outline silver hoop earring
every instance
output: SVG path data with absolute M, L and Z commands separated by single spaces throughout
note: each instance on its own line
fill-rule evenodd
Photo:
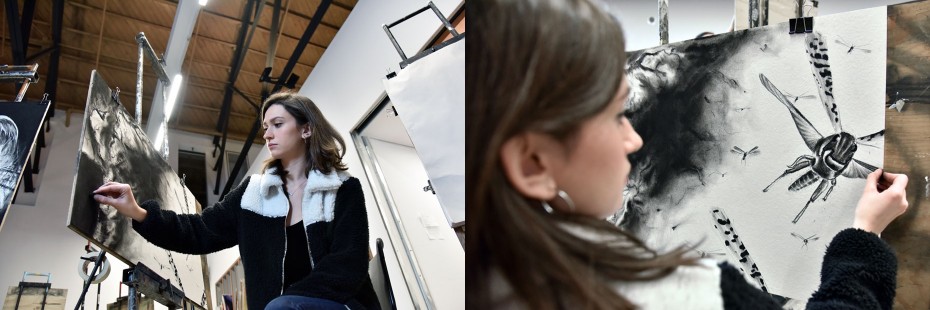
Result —
M 558 190 L 557 194 L 559 198 L 561 198 L 569 208 L 570 213 L 574 213 L 576 208 L 574 202 L 566 192 L 562 190 Z M 551 214 L 555 211 L 551 206 L 546 200 L 541 201 L 543 209 L 548 213 Z
M 541 201 L 541 202 L 543 210 L 545 211 L 549 214 L 553 214 L 554 211 L 552 207 L 544 200 Z
M 563 199 L 564 202 L 568 205 L 571 212 L 575 212 L 575 205 L 573 201 L 565 191 L 561 190 L 558 191 L 558 196 Z

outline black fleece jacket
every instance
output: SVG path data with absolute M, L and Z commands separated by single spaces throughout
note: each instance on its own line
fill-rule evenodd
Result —
M 238 245 L 245 273 L 247 300 L 249 309 L 263 309 L 273 299 L 281 295 L 296 295 L 329 299 L 346 305 L 351 309 L 376 309 L 380 308 L 368 274 L 368 225 L 363 193 L 358 178 L 349 178 L 339 188 L 336 195 L 333 220 L 329 222 L 322 221 L 306 226 L 308 245 L 314 265 L 310 274 L 287 288 L 283 288 L 283 266 L 286 244 L 286 218 L 265 216 L 242 208 L 242 198 L 251 180 L 257 177 L 249 177 L 233 190 L 221 201 L 203 210 L 202 214 L 177 214 L 169 210 L 160 210 L 158 202 L 150 200 L 140 205 L 149 213 L 142 223 L 133 221 L 133 228 L 149 241 L 162 248 L 189 254 L 207 254 Z
M 842 231 L 834 237 L 827 249 L 822 265 L 820 286 L 807 303 L 807 309 L 891 309 L 895 295 L 897 263 L 895 255 L 890 247 L 875 234 L 852 228 Z M 725 309 L 781 309 L 780 305 L 768 294 L 748 284 L 738 270 L 725 262 L 721 267 L 721 286 Z

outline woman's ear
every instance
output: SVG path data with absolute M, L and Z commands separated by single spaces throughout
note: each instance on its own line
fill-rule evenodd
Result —
M 312 131 L 309 124 L 304 124 L 306 125 L 301 126 L 301 137 L 305 139 L 310 137 L 312 135 Z
M 550 200 L 555 196 L 557 191 L 556 172 L 562 165 L 564 161 L 561 146 L 556 140 L 549 136 L 536 133 L 525 133 L 511 137 L 503 143 L 500 153 L 501 162 L 507 179 L 518 192 L 528 198 L 539 200 Z

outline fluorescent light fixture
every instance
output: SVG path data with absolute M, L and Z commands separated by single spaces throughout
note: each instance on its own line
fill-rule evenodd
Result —
M 205 6 L 207 4 L 207 0 L 199 0 L 199 5 L 201 6 Z
M 154 147 L 155 149 L 160 151 L 161 150 L 161 146 L 164 140 L 164 138 L 167 133 L 165 131 L 165 127 L 167 126 L 161 125 L 163 126 L 159 126 L 159 129 L 154 142 Z
M 181 74 L 177 74 L 174 78 L 171 83 L 170 90 L 167 99 L 165 103 L 165 122 L 169 121 L 176 103 L 180 87 L 182 83 L 183 78 Z

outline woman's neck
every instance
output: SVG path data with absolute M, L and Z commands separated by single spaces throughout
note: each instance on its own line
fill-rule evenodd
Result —
M 281 162 L 282 166 L 287 173 L 286 178 L 288 182 L 294 182 L 306 179 L 307 175 L 306 172 L 307 166 L 306 155 L 303 155 L 296 158 L 286 160 L 282 158 Z

